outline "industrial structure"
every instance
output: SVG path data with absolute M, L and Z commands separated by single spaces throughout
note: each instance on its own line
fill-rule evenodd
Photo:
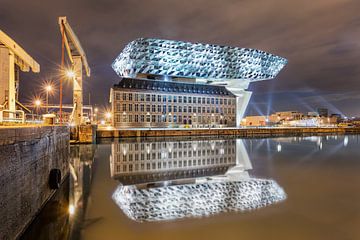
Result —
M 24 122 L 25 118 L 24 111 L 20 109 L 23 108 L 22 104 L 18 101 L 19 81 L 19 71 L 27 72 L 31 71 L 35 73 L 40 73 L 40 65 L 18 44 L 10 37 L 2 31 L 0 29 L 0 122 L 9 121 L 13 122 L 18 121 Z M 20 106 L 17 109 L 17 105 Z
M 70 118 L 70 122 L 77 126 L 84 123 L 83 114 L 83 66 L 87 77 L 90 77 L 90 68 L 87 61 L 86 55 L 76 35 L 72 29 L 66 17 L 59 17 L 59 21 L 60 30 L 62 38 L 62 69 L 64 73 L 64 63 L 64 46 L 66 49 L 67 55 L 71 64 L 71 69 L 66 72 L 67 77 L 71 78 L 73 81 L 73 111 Z M 60 118 L 62 118 L 62 78 L 60 84 Z
M 192 85 L 188 94 L 194 94 L 199 92 L 196 89 L 198 84 L 206 85 L 214 88 L 218 88 L 217 92 L 231 92 L 235 101 L 234 124 L 230 124 L 230 120 L 226 126 L 239 126 L 251 96 L 251 92 L 246 90 L 251 82 L 265 80 L 274 78 L 287 63 L 286 59 L 255 49 L 240 48 L 224 46 L 168 40 L 140 38 L 129 43 L 115 60 L 112 65 L 114 70 L 122 79 L 118 86 L 128 78 L 136 78 L 144 80 L 160 81 L 164 83 L 169 81 L 177 85 L 172 88 L 177 90 L 181 85 L 186 83 Z M 113 126 L 121 125 L 123 118 L 115 119 L 116 114 L 122 114 L 123 110 L 117 111 L 116 107 L 117 102 L 112 100 L 114 100 L 115 88 L 121 94 L 121 89 L 114 86 L 111 93 L 110 101 L 112 102 L 113 118 Z M 170 92 L 167 87 L 159 87 L 168 91 L 171 96 L 175 91 Z M 155 92 L 159 89 L 148 88 L 146 89 Z M 210 91 L 205 90 L 199 94 L 206 94 Z M 212 103 L 215 108 L 220 106 Z M 136 91 L 136 86 L 131 87 Z

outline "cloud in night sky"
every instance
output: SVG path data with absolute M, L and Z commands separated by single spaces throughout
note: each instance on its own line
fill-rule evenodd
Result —
M 0 9 L 0 28 L 16 40 L 41 64 L 41 73 L 36 75 L 28 73 L 21 75 L 21 99 L 26 102 L 46 78 L 58 81 L 56 75 L 60 61 L 61 41 L 56 17 L 66 15 L 77 34 L 87 54 L 92 70 L 92 77 L 85 80 L 85 102 L 90 91 L 92 104 L 107 105 L 110 87 L 120 80 L 109 65 L 128 42 L 139 37 L 150 37 L 256 48 L 287 58 L 289 63 L 275 80 L 258 82 L 251 85 L 250 89 L 254 91 L 248 113 L 253 114 L 284 110 L 292 110 L 309 111 L 318 107 L 328 107 L 332 111 L 336 111 L 349 115 L 360 115 L 359 101 L 360 87 L 360 6 L 359 0 L 306 0 L 302 1 L 274 0 L 259 1 L 251 0 L 218 0 L 167 1 L 113 0 L 64 0 L 60 1 L 38 0 L 1 0 Z M 71 87 L 66 86 L 66 101 L 71 103 Z

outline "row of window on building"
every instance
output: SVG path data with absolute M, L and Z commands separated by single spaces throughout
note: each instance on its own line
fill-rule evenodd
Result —
M 154 94 L 132 93 L 120 92 L 115 92 L 115 100 L 120 101 L 120 100 L 124 101 L 147 102 L 154 102 L 173 103 L 171 102 L 178 103 L 187 103 L 192 104 L 190 103 L 206 104 L 235 105 L 235 98 L 223 97 L 207 97 L 185 96 L 174 95 Z
M 213 150 L 209 149 L 205 150 L 205 149 L 200 150 L 178 151 L 171 152 L 167 151 L 161 151 L 149 153 L 128 153 L 124 154 L 125 151 L 119 153 L 115 153 L 114 155 L 116 162 L 139 161 L 139 160 L 144 161 L 144 160 L 151 161 L 155 161 L 163 159 L 181 158 L 202 157 L 213 157 L 219 155 L 226 155 L 235 154 L 235 148 L 222 148 L 220 149 L 215 149 Z
M 213 122 L 219 122 L 223 124 L 227 124 L 230 120 L 230 122 L 235 121 L 235 117 L 230 117 L 224 118 L 221 116 L 215 115 L 217 116 L 198 116 L 184 115 L 186 116 L 180 115 L 141 115 L 123 114 L 117 113 L 119 114 L 115 114 L 115 119 L 114 119 L 116 123 L 122 122 L 125 123 L 127 122 L 131 123 L 135 122 L 136 123 L 145 123 L 143 122 L 152 123 L 172 123 L 187 124 L 200 123 L 207 124 Z
M 179 149 L 194 149 L 196 148 L 204 150 L 203 148 L 207 149 L 207 153 L 211 153 L 208 151 L 216 151 L 222 148 L 230 148 L 236 145 L 236 140 L 212 140 L 210 141 L 196 141 L 162 142 L 135 143 L 115 143 L 112 145 L 113 151 L 117 152 L 117 153 L 121 152 L 126 151 L 126 152 L 136 150 L 134 151 L 142 150 L 140 151 L 147 150 L 162 151 L 170 148 L 174 150 Z
M 120 164 L 116 164 L 116 174 L 123 172 L 143 171 L 164 170 L 174 169 L 187 167 L 194 167 L 192 168 L 207 166 L 209 167 L 214 165 L 231 164 L 235 163 L 234 157 L 229 156 L 227 157 L 213 158 L 209 159 L 185 160 L 163 161 L 159 162 L 145 163 L 140 163 Z
M 169 113 L 209 113 L 231 114 L 235 114 L 235 109 L 234 107 L 230 107 L 208 106 L 207 107 L 203 106 L 197 106 L 199 107 L 193 106 L 160 105 L 151 104 L 153 105 L 147 104 L 134 104 L 130 103 L 128 104 L 122 103 L 122 104 L 118 102 L 115 106 L 115 112 L 120 112 L 124 113 L 131 112 L 143 112 L 160 113 L 164 114 Z

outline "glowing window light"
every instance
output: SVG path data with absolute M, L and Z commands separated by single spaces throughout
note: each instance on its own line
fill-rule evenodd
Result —
M 71 216 L 75 214 L 75 206 L 72 204 L 70 204 L 69 207 L 68 212 L 69 210 L 69 215 Z

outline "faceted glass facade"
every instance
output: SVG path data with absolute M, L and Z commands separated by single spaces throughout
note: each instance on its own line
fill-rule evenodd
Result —
M 169 40 L 139 38 L 129 43 L 112 64 L 112 67 L 119 76 L 128 76 L 135 77 L 138 73 L 158 75 L 193 78 L 216 79 L 244 79 L 252 81 L 262 80 L 274 78 L 287 62 L 286 59 L 255 49 L 241 48 L 208 44 L 194 43 Z
M 286 195 L 283 189 L 273 180 L 251 178 L 251 179 L 232 181 L 219 181 L 181 185 L 168 186 L 146 189 L 138 189 L 134 186 L 118 186 L 112 197 L 115 202 L 130 219 L 140 222 L 149 221 L 156 221 L 178 219 L 188 217 L 198 217 L 207 216 L 224 212 L 235 211 L 243 212 L 265 207 L 286 200 Z

